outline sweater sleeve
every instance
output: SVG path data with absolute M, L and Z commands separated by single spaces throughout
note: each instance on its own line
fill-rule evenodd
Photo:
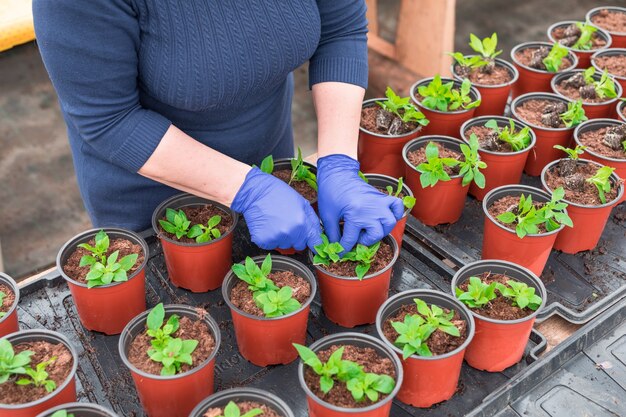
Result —
M 72 125 L 79 133 L 82 139 L 106 160 L 133 172 L 138 171 L 149 158 L 172 123 L 158 113 L 142 108 L 137 85 L 140 29 L 136 14 L 126 0 L 33 0 L 33 11 L 37 40 L 44 63 L 57 93 L 67 123 Z
M 309 68 L 309 83 L 310 87 L 317 83 L 333 81 L 353 84 L 366 88 L 368 79 L 367 36 L 367 25 L 365 0 L 318 0 L 318 6 L 321 22 L 321 38 L 317 50 L 311 58 Z

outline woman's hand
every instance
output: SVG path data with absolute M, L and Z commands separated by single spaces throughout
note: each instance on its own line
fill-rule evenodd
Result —
M 262 172 L 256 167 L 249 171 L 231 206 L 233 210 L 242 213 L 246 221 L 253 242 L 263 249 L 269 250 L 277 248 L 284 249 L 294 248 L 301 251 L 307 247 L 313 250 L 314 246 L 322 243 L 320 222 L 309 202 L 284 182 L 273 176 Z

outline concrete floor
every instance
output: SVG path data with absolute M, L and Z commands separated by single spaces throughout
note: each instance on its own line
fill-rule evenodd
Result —
M 36 43 L 29 43 L 0 54 L 0 141 L 0 215 L 0 239 L 5 271 L 15 277 L 23 277 L 53 264 L 58 248 L 74 234 L 90 226 L 78 192 L 64 126 L 55 95 L 39 56 Z M 553 22 L 568 19 L 582 19 L 587 10 L 598 5 L 598 0 L 457 0 L 456 50 L 467 51 L 468 35 L 472 32 L 482 37 L 498 32 L 505 59 L 514 45 L 523 41 L 545 39 L 545 30 Z M 306 67 L 296 70 L 296 94 L 293 107 L 294 130 L 297 143 L 306 155 L 315 151 L 316 124 L 307 81 Z M 394 27 L 400 0 L 379 0 L 381 14 L 380 21 L 383 36 L 393 41 Z M 602 0 L 603 5 L 623 5 L 623 0 Z

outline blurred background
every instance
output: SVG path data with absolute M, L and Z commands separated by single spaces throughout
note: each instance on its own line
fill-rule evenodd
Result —
M 36 42 L 30 42 L 0 53 L 0 223 L 1 270 L 19 279 L 51 266 L 61 245 L 76 233 L 91 227 L 77 188 L 64 124 L 56 97 L 40 58 Z M 467 44 L 470 31 L 483 38 L 497 31 L 499 38 L 499 47 L 504 50 L 502 57 L 509 60 L 511 48 L 524 41 L 546 40 L 546 30 L 549 25 L 560 20 L 582 20 L 589 9 L 603 5 L 625 5 L 625 0 L 457 0 L 456 19 L 455 50 L 469 52 Z M 316 122 L 310 95 L 307 86 L 307 70 L 305 66 L 296 71 L 296 94 L 293 105 L 294 132 L 297 144 L 306 156 L 316 151 Z M 393 43 L 401 0 L 379 0 L 379 24 L 381 37 Z M 6 9 L 1 8 L 4 0 L 0 0 L 0 24 Z M 379 80 L 384 83 L 393 86 L 393 81 Z M 433 34 L 441 28 L 432 27 Z M 426 38 L 414 42 L 429 42 Z M 404 96 L 408 91 L 400 91 Z

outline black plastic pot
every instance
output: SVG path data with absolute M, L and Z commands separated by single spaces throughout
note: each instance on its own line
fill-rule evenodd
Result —
M 285 402 L 277 396 L 267 391 L 254 388 L 244 387 L 246 388 L 237 388 L 224 390 L 212 395 L 201 402 L 194 408 L 189 417 L 203 417 L 206 412 L 209 408 L 214 408 L 225 407 L 231 401 L 236 403 L 249 401 L 265 405 L 269 407 L 282 417 L 294 417 L 293 412 Z
M 64 410 L 74 415 L 74 417 L 118 417 L 118 415 L 107 409 L 97 404 L 73 402 L 75 403 L 71 403 L 65 404 L 52 408 L 38 415 L 37 417 L 51 417 L 55 412 Z
M 588 119 L 606 118 L 612 116 L 615 109 L 615 104 L 622 95 L 623 92 L 621 84 L 614 79 L 615 83 L 616 97 L 602 102 L 595 103 L 583 101 L 583 108 Z M 562 97 L 571 102 L 575 102 L 575 100 L 560 93 L 557 88 L 559 84 L 568 78 L 578 73 L 583 73 L 584 69 L 579 69 L 556 74 L 551 81 L 551 87 L 554 93 Z M 596 71 L 593 77 L 597 82 L 602 78 L 602 71 Z M 610 78 L 614 78 L 611 74 Z
M 612 48 L 605 50 L 601 50 L 593 54 L 591 58 L 591 62 L 592 66 L 596 68 L 597 72 L 598 73 L 602 74 L 603 68 L 597 63 L 597 59 L 601 57 L 612 56 L 626 56 L 626 48 Z M 609 72 L 610 75 L 621 85 L 622 97 L 626 96 L 626 76 L 616 74 Z
M 0 318 L 0 338 L 8 334 L 16 332 L 19 330 L 19 326 L 17 312 L 17 307 L 19 302 L 20 294 L 17 284 L 10 276 L 0 272 L 0 283 L 10 288 L 13 293 L 14 293 L 15 299 L 14 303 L 2 318 Z
M 387 186 L 391 186 L 395 192 L 397 189 L 398 179 L 386 175 L 378 174 L 365 174 L 369 184 L 375 187 L 379 187 L 385 190 Z M 407 218 L 411 210 L 406 207 L 403 217 L 397 221 L 396 225 L 390 234 L 394 237 L 399 246 L 401 247 Z M 403 182 L 402 192 L 407 196 L 413 197 L 414 195 L 411 189 Z

